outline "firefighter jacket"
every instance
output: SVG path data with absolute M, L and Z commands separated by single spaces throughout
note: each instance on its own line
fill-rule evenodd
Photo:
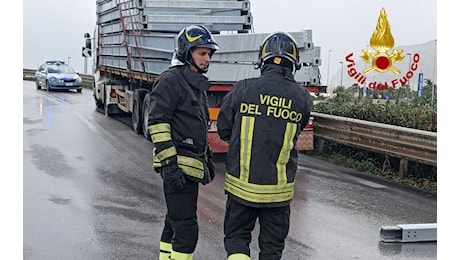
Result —
M 208 104 L 206 90 L 211 86 L 206 77 L 198 73 L 191 71 L 189 65 L 183 65 L 170 68 L 161 74 L 150 92 L 150 107 L 148 123 L 148 127 L 154 147 L 153 156 L 153 167 L 157 172 L 160 167 L 177 163 L 188 179 L 206 184 L 211 181 L 210 174 L 206 163 L 208 159 L 212 154 L 208 142 L 207 136 L 209 117 Z
M 294 185 L 298 156 L 295 146 L 299 134 L 306 125 L 309 119 L 311 106 L 309 93 L 306 89 L 296 82 L 290 70 L 279 65 L 267 64 L 262 67 L 261 77 L 238 81 L 231 91 L 224 97 L 217 121 L 218 134 L 222 140 L 229 142 L 228 153 L 226 159 L 226 171 L 224 188 L 227 194 L 241 203 L 253 207 L 275 207 L 288 205 L 293 197 Z

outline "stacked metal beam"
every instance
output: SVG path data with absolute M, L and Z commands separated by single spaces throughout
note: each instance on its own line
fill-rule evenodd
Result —
M 97 44 L 98 66 L 104 66 L 129 71 L 143 72 L 157 75 L 169 67 L 171 58 L 175 47 L 175 37 L 182 28 L 192 24 L 202 24 L 210 30 L 219 44 L 219 50 L 213 57 L 211 66 L 207 75 L 211 81 L 230 82 L 247 77 L 257 77 L 261 71 L 253 69 L 258 57 L 259 46 L 268 33 L 256 34 L 252 33 L 252 19 L 249 0 L 190 0 L 186 1 L 148 0 L 97 0 L 98 33 Z M 299 44 L 301 61 L 304 65 L 301 71 L 297 72 L 296 79 L 310 85 L 319 85 L 320 48 L 313 46 L 311 30 L 291 33 Z

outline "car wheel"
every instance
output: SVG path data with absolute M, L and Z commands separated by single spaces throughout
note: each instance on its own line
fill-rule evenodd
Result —
M 76 90 L 78 91 L 76 92 L 81 93 L 82 92 L 82 88 Z
M 48 93 L 49 91 L 50 93 L 51 89 L 49 82 L 47 80 L 46 84 Z
M 39 90 L 41 89 L 41 85 L 40 87 L 38 80 L 36 80 L 36 89 Z

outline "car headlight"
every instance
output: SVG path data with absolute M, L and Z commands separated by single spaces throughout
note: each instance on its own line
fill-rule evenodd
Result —
M 75 81 L 77 83 L 82 83 L 82 78 L 78 76 Z
M 49 79 L 49 81 L 54 82 L 58 82 L 59 80 L 59 79 L 53 76 L 52 75 Z

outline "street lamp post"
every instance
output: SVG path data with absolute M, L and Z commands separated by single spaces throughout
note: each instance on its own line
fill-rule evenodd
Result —
M 434 42 L 434 59 L 433 64 L 434 62 L 433 71 L 432 89 L 431 98 L 431 105 L 435 104 L 434 103 L 434 97 L 435 79 L 436 72 L 437 58 L 437 39 L 435 39 Z
M 411 63 L 412 53 L 408 53 L 405 55 L 409 56 L 408 67 L 408 71 L 412 70 L 411 69 Z M 410 84 L 410 78 L 408 78 L 407 85 L 408 85 L 410 90 L 412 90 Z
M 330 59 L 331 51 L 333 50 L 329 50 L 328 53 L 328 60 L 327 75 L 327 87 L 329 87 L 329 73 L 330 63 Z
M 341 73 L 340 86 L 343 86 L 343 62 L 339 62 L 341 65 Z

